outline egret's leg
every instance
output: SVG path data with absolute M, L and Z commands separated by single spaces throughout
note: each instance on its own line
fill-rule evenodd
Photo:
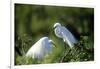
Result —
M 64 41 L 64 45 L 65 51 L 67 48 L 67 46 L 65 42 Z
M 71 50 L 68 45 L 64 42 L 64 46 L 65 50 L 63 54 L 64 54 L 61 59 L 60 62 L 64 62 L 63 61 L 67 55 Z M 68 48 L 67 49 L 67 47 L 68 47 Z

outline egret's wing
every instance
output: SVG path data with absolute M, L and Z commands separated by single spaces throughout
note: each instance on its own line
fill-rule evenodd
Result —
M 40 45 L 41 41 L 40 40 L 33 45 L 32 46 L 28 51 L 26 54 L 26 56 L 28 56 L 34 58 L 38 58 L 40 52 L 41 46 Z
M 62 26 L 62 31 L 65 38 L 67 38 L 70 42 L 75 43 L 77 42 L 76 38 L 74 36 L 67 28 L 63 27 Z
M 73 44 L 66 35 L 62 32 L 64 42 L 68 44 L 72 49 L 73 45 Z

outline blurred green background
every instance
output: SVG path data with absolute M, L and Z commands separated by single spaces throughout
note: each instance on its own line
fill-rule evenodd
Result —
M 59 22 L 63 25 L 67 27 L 74 35 L 75 33 L 76 38 L 79 40 L 79 44 L 85 48 L 78 48 L 76 44 L 76 47 L 72 49 L 62 61 L 63 62 L 74 62 L 89 61 L 93 61 L 94 59 L 94 9 L 92 8 L 73 7 L 56 6 L 38 5 L 19 4 L 15 4 L 15 38 L 15 65 L 35 64 L 48 63 L 60 63 L 62 57 L 63 57 L 65 49 L 64 50 L 64 45 L 63 40 L 56 37 L 54 33 L 53 29 L 52 29 L 55 22 Z M 31 58 L 27 58 L 27 59 L 24 57 L 26 52 L 27 52 L 29 48 L 43 36 L 47 36 L 55 42 L 58 48 L 53 48 L 53 54 L 49 54 L 51 55 L 49 57 L 45 57 L 43 61 L 34 60 Z M 67 49 L 69 50 L 69 46 Z

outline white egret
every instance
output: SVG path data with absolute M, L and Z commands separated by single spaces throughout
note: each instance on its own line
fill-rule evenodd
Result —
M 55 35 L 60 38 L 62 38 L 64 42 L 70 46 L 71 49 L 73 47 L 76 42 L 77 44 L 77 41 L 73 34 L 66 28 L 63 26 L 62 27 L 60 23 L 55 23 L 54 26 Z
M 28 51 L 26 55 L 28 57 L 36 58 L 39 59 L 43 59 L 44 57 L 45 56 L 52 52 L 52 46 L 55 46 L 52 44 L 54 44 L 52 40 L 51 40 L 47 37 L 43 37 L 33 45 Z

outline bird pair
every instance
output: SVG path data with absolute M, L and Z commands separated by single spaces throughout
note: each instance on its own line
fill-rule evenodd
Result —
M 30 48 L 26 54 L 27 57 L 32 57 L 34 59 L 35 58 L 39 59 L 43 59 L 44 57 L 45 56 L 49 54 L 52 50 L 52 46 L 55 46 L 54 42 L 47 37 L 43 37 L 38 41 Z M 58 38 L 62 38 L 65 43 L 69 45 L 70 49 L 71 48 L 73 47 L 76 42 L 77 44 L 77 40 L 76 39 L 70 31 L 59 23 L 55 23 L 53 27 L 54 27 L 55 34 Z

